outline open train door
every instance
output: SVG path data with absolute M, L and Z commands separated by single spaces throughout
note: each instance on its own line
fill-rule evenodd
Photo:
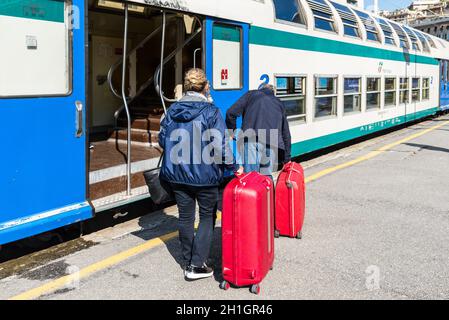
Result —
M 0 53 L 0 111 L 3 132 L 0 183 L 0 245 L 9 242 L 73 223 L 92 216 L 92 210 L 87 200 L 85 108 L 85 43 L 84 0 L 16 0 L 0 4 L 0 42 L 2 46 Z
M 205 24 L 206 50 L 206 70 L 207 76 L 211 83 L 211 94 L 217 107 L 222 111 L 224 117 L 228 108 L 239 99 L 242 95 L 248 91 L 249 85 L 249 41 L 248 37 L 249 29 L 249 25 L 245 24 L 213 19 L 207 19 Z

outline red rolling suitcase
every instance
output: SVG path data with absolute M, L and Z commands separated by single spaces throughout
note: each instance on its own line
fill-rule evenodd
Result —
M 304 171 L 300 164 L 293 162 L 289 162 L 284 167 L 278 178 L 276 189 L 275 232 L 275 237 L 284 236 L 301 239 L 302 237 L 302 230 L 305 213 L 305 194 Z
M 271 179 L 256 172 L 252 172 L 240 176 L 231 181 L 224 190 L 223 199 L 222 222 L 222 268 L 224 280 L 219 287 L 226 290 L 230 288 L 230 283 L 238 287 L 251 286 L 250 291 L 258 295 L 260 291 L 259 285 L 273 265 L 274 259 L 274 187 Z

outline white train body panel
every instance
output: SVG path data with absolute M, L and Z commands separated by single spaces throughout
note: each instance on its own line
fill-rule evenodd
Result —
M 374 20 L 381 42 L 367 41 L 367 31 L 360 16 L 356 15 L 362 38 L 345 37 L 343 21 L 334 6 L 329 6 L 334 17 L 336 33 L 314 29 L 314 15 L 306 0 L 299 0 L 306 20 L 305 26 L 276 20 L 274 4 L 272 0 L 148 0 L 134 0 L 132 2 L 205 15 L 211 17 L 250 24 L 249 39 L 249 89 L 257 89 L 261 83 L 261 75 L 268 75 L 273 85 L 276 75 L 306 76 L 306 121 L 300 124 L 290 123 L 294 149 L 304 141 L 316 143 L 316 147 L 296 148 L 296 154 L 311 151 L 386 128 L 436 112 L 439 106 L 440 88 L 440 69 L 437 58 L 449 60 L 449 50 L 442 47 L 446 43 L 449 49 L 449 43 L 430 36 L 438 44 L 438 48 L 432 48 L 429 53 L 424 51 L 420 41 L 420 50 L 411 49 L 405 53 L 401 47 L 385 44 L 385 35 L 378 21 Z M 314 76 L 338 76 L 337 88 L 337 117 L 314 118 Z M 344 114 L 344 77 L 361 77 L 361 112 Z M 381 77 L 381 105 L 379 109 L 366 110 L 366 83 L 368 77 Z M 411 102 L 411 82 L 414 77 L 420 78 L 422 88 L 424 77 L 430 80 L 430 99 Z M 396 107 L 384 107 L 384 77 L 396 77 Z M 410 82 L 409 100 L 407 104 L 399 104 L 399 82 L 401 77 L 408 77 Z M 301 41 L 317 41 L 318 45 L 312 48 L 302 45 Z M 343 138 L 333 139 L 328 137 L 337 133 L 343 134 Z M 398 32 L 393 32 L 394 42 L 399 43 Z M 315 140 L 323 137 L 328 142 L 320 143 Z M 334 47 L 330 50 L 324 43 Z M 335 0 L 342 3 L 346 5 L 344 1 Z

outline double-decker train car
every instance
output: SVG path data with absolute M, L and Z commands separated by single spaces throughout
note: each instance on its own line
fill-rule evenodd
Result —
M 91 0 L 3 0 L 0 4 L 0 114 L 3 120 L 4 142 L 0 180 L 0 245 L 88 219 L 106 210 L 150 197 L 142 173 L 157 166 L 161 151 L 157 145 L 160 118 L 164 110 L 182 95 L 182 79 L 185 71 L 193 67 L 204 68 L 211 82 L 211 95 L 223 114 L 244 93 L 265 83 L 273 84 L 287 111 L 293 140 L 292 155 L 297 156 L 428 116 L 449 108 L 448 91 L 449 43 L 440 39 L 335 0 L 133 0 L 125 1 Z

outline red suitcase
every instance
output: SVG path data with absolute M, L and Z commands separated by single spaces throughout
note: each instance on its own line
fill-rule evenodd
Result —
M 305 194 L 304 171 L 300 164 L 293 162 L 289 162 L 284 167 L 278 178 L 276 189 L 275 229 L 275 237 L 284 236 L 301 239 L 302 237 L 302 230 L 305 213 Z
M 238 287 L 251 286 L 250 291 L 258 295 L 260 291 L 259 285 L 273 265 L 274 257 L 274 186 L 271 179 L 256 172 L 252 172 L 238 177 L 231 181 L 224 190 L 223 199 L 222 222 L 222 268 L 224 281 L 220 284 L 220 288 L 227 290 L 231 283 Z

